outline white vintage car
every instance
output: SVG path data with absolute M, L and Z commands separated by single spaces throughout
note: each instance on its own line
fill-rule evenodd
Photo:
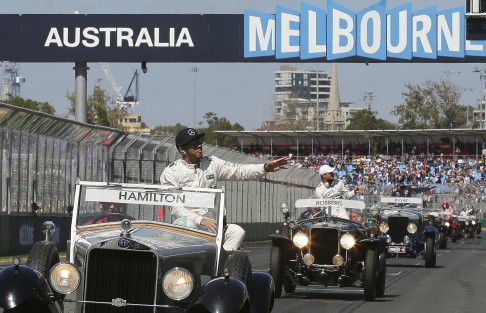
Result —
M 257 312 L 267 313 L 272 310 L 274 297 L 274 281 L 268 273 L 252 272 L 248 254 L 244 252 L 227 253 L 222 247 L 225 228 L 223 221 L 224 190 L 193 188 L 176 189 L 154 185 L 119 184 L 81 181 L 77 184 L 72 219 L 71 238 L 66 262 L 60 262 L 56 246 L 47 239 L 54 230 L 53 223 L 46 225 L 46 241 L 35 243 L 26 265 L 15 264 L 0 271 L 0 307 L 6 312 L 75 312 Z M 217 231 L 213 233 L 203 228 L 191 228 L 188 223 L 174 222 L 173 208 L 184 208 L 206 214 L 217 221 Z

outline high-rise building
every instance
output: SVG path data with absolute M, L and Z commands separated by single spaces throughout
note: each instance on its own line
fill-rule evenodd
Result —
M 320 118 L 327 105 L 327 99 L 329 98 L 331 79 L 325 71 L 297 69 L 288 65 L 282 65 L 279 71 L 275 71 L 275 120 L 284 123 L 292 123 L 299 122 L 305 124 L 305 128 L 316 129 L 317 127 L 316 118 L 318 114 Z
M 286 65 L 281 66 L 279 71 L 275 71 L 275 122 L 282 123 L 293 125 L 293 128 L 313 130 L 342 129 L 349 125 L 355 113 L 364 108 L 350 108 L 348 103 L 344 103 L 340 101 L 336 66 L 334 63 L 333 68 L 333 75 L 336 78 L 333 82 L 333 77 L 324 71 L 318 70 L 305 70 Z

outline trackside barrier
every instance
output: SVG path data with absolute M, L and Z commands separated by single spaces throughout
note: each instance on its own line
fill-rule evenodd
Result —
M 2 161 L 0 165 L 0 256 L 26 253 L 42 233 L 39 227 L 46 218 L 54 221 L 58 230 L 58 249 L 65 250 L 70 222 L 70 208 L 73 204 L 74 187 L 78 178 L 82 180 L 158 184 L 161 172 L 169 163 L 180 157 L 174 146 L 174 137 L 132 134 L 115 129 L 86 124 L 6 104 L 0 103 L 0 148 L 2 152 Z M 309 196 L 319 181 L 319 174 L 291 166 L 290 170 L 267 174 L 261 181 L 241 182 L 221 182 L 220 187 L 226 188 L 226 206 L 229 222 L 243 224 L 247 232 L 247 240 L 267 239 L 269 234 L 274 232 L 274 224 L 284 221 L 279 209 L 282 202 L 291 203 L 296 199 Z M 264 164 L 265 160 L 249 156 L 226 149 L 204 145 L 205 155 L 215 155 L 231 162 Z

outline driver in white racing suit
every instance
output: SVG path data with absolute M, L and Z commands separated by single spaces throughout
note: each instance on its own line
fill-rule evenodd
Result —
M 353 197 L 358 193 L 362 191 L 361 188 L 356 188 L 353 190 L 349 191 L 344 184 L 340 179 L 334 179 L 334 170 L 336 169 L 328 165 L 322 165 L 319 169 L 319 174 L 321 177 L 322 182 L 317 186 L 314 193 L 318 198 L 325 199 L 337 199 L 342 198 L 349 199 Z M 332 208 L 331 215 L 334 216 L 346 219 L 350 219 L 349 214 L 344 208 Z
M 209 157 L 203 155 L 202 143 L 203 133 L 198 134 L 196 130 L 192 128 L 187 128 L 180 131 L 177 135 L 175 140 L 176 146 L 182 158 L 175 161 L 165 168 L 160 176 L 160 180 L 163 185 L 168 185 L 180 188 L 185 187 L 216 188 L 218 180 L 255 180 L 264 176 L 266 172 L 274 172 L 284 168 L 290 158 L 285 157 L 270 161 L 264 164 L 239 164 L 228 162 L 213 156 Z M 202 209 L 191 210 L 183 207 L 173 207 L 172 214 L 176 219 L 173 223 L 195 228 L 200 226 L 211 232 L 215 232 L 217 227 L 216 219 L 208 210 Z M 223 248 L 229 251 L 238 249 L 241 245 L 245 235 L 245 231 L 239 226 L 235 224 L 227 224 L 224 241 Z

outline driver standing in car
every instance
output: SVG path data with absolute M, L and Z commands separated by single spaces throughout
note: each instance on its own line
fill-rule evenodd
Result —
M 285 169 L 289 159 L 288 157 L 284 157 L 261 164 L 238 164 L 225 161 L 214 156 L 203 156 L 203 150 L 202 148 L 204 133 L 198 134 L 194 128 L 185 128 L 178 133 L 175 139 L 176 148 L 183 158 L 175 161 L 163 170 L 160 180 L 163 185 L 175 186 L 179 188 L 186 187 L 216 188 L 218 180 L 255 180 L 261 178 L 268 172 L 275 172 L 281 169 Z M 173 207 L 172 214 L 176 219 L 173 223 L 191 227 L 197 227 L 201 226 L 211 232 L 215 232 L 217 228 L 216 220 L 204 214 L 206 212 L 199 212 L 181 207 Z M 227 224 L 223 247 L 226 251 L 238 250 L 242 243 L 246 232 L 239 226 L 235 224 Z
M 349 199 L 353 197 L 362 191 L 361 187 L 357 187 L 353 190 L 348 190 L 342 181 L 334 178 L 334 168 L 326 164 L 327 165 L 322 165 L 319 169 L 319 174 L 321 177 L 322 182 L 316 187 L 315 192 L 315 196 L 320 199 L 336 199 L 340 198 Z M 344 208 L 332 208 L 331 215 L 334 216 L 346 219 L 349 219 L 349 215 Z

